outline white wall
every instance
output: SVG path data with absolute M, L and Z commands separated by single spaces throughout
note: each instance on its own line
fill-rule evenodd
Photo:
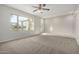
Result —
M 41 19 L 39 17 L 26 13 L 19 10 L 14 9 L 9 7 L 3 6 L 5 5 L 0 5 L 0 42 L 5 41 L 12 40 L 13 39 L 25 37 L 36 34 L 40 33 L 39 28 L 40 30 L 39 26 L 40 28 L 39 20 Z M 10 15 L 12 14 L 21 15 L 26 17 L 33 18 L 35 21 L 35 32 L 34 33 L 30 32 L 23 32 L 19 31 L 21 32 L 16 32 L 9 30 L 10 28 Z
M 45 20 L 45 32 L 51 35 L 56 35 L 68 37 L 74 37 L 74 27 L 75 29 L 74 24 L 74 15 L 70 14 L 71 15 L 65 15 L 52 18 L 54 17 L 52 17 Z
M 75 33 L 75 37 L 78 44 L 79 46 L 79 14 L 76 14 L 76 24 Z
M 75 14 L 76 15 L 75 19 L 76 17 L 75 29 L 75 38 L 79 46 L 79 4 Z

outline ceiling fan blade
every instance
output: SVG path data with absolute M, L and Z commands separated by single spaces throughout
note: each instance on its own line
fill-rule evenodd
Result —
M 32 11 L 35 12 L 38 10 L 38 9 L 34 10 Z
M 49 10 L 47 11 L 51 10 L 46 8 L 41 8 L 44 10 Z

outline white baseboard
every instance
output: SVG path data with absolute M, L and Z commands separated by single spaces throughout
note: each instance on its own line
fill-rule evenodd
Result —
M 72 35 L 69 35 L 65 34 L 61 35 L 63 34 L 57 34 L 45 33 L 41 33 L 41 35 L 48 35 L 57 36 L 61 36 L 71 38 L 76 38 Z

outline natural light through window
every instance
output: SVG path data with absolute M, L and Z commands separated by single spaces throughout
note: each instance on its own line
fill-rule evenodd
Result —
M 11 15 L 10 24 L 11 22 L 11 30 L 16 31 L 34 31 L 34 19 L 31 19 L 26 17 L 14 15 Z

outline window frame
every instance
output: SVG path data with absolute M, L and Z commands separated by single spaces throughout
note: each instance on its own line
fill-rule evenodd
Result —
M 23 28 L 21 28 L 21 30 L 19 30 L 19 18 L 21 16 L 21 17 L 25 17 L 26 18 L 26 16 L 18 15 L 17 14 L 12 14 L 10 15 L 10 21 L 11 21 L 11 17 L 12 15 L 16 15 L 17 16 L 17 30 L 16 31 L 22 31 L 23 33 L 24 31 L 30 31 L 30 32 L 34 32 L 35 29 L 35 26 L 34 25 L 32 25 L 32 22 L 34 23 L 34 19 L 32 18 L 27 17 L 29 19 L 25 21 L 28 21 L 29 25 L 28 25 L 28 30 L 23 30 Z M 15 30 L 12 29 L 11 26 L 10 26 L 10 30 L 15 31 Z M 31 30 L 31 26 L 33 26 L 34 29 L 33 30 Z M 29 20 L 32 19 L 32 22 Z M 10 22 L 10 25 L 13 24 Z

